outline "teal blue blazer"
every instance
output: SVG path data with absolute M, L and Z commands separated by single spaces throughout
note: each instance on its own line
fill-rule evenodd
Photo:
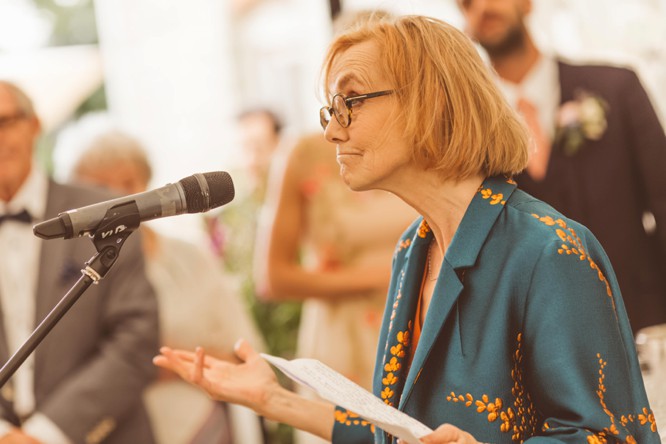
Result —
M 416 220 L 399 241 L 393 261 L 393 271 L 378 348 L 373 391 L 381 399 L 433 428 L 448 422 L 469 432 L 481 443 L 592 443 L 621 442 L 647 444 L 660 442 L 641 377 L 632 333 L 614 273 L 603 248 L 588 229 L 558 213 L 550 206 L 517 189 L 514 182 L 505 178 L 488 178 L 473 199 L 451 243 L 448 247 L 418 344 L 411 343 L 416 308 L 426 264 L 427 249 L 434 236 L 423 219 Z M 389 443 L 394 439 L 344 408 L 336 407 L 333 443 Z M 416 347 L 411 365 L 408 360 L 412 347 Z

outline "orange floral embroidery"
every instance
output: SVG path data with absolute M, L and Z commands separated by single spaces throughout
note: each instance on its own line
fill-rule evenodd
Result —
M 411 239 L 407 238 L 408 239 L 401 239 L 397 245 L 394 254 L 396 254 L 401 251 L 407 248 L 411 245 Z
M 399 343 L 406 347 L 409 346 L 410 342 L 410 334 L 409 330 L 405 330 L 407 331 L 397 333 L 396 337 Z
M 343 424 L 347 426 L 358 425 L 365 427 L 370 427 L 370 431 L 374 434 L 375 429 L 374 425 L 363 419 L 357 414 L 348 410 L 340 410 L 336 409 L 334 415 L 334 419 L 339 423 Z
M 607 361 L 604 361 L 599 353 L 596 355 L 599 365 L 599 373 L 597 394 L 603 410 L 609 416 L 610 422 L 610 426 L 595 434 L 588 436 L 587 440 L 589 444 L 606 443 L 608 435 L 619 436 L 620 432 L 616 424 L 616 416 L 609 409 L 605 401 L 606 386 L 605 385 L 605 374 L 604 370 L 607 365 Z M 644 407 L 642 413 L 621 415 L 619 419 L 620 426 L 624 427 L 631 423 L 638 421 L 641 425 L 649 425 L 652 432 L 656 433 L 657 430 L 653 412 Z M 628 433 L 624 441 L 628 444 L 636 444 L 635 438 Z
M 483 199 L 490 199 L 489 203 L 492 205 L 500 204 L 504 205 L 506 202 L 502 193 L 498 193 L 494 194 L 492 190 L 488 188 L 481 188 L 480 193 Z
M 385 364 L 384 369 L 385 371 L 390 372 L 394 372 L 400 370 L 401 366 L 400 362 L 397 361 L 399 360 L 395 357 L 391 357 L 390 361 L 389 362 Z
M 641 414 L 638 414 L 638 418 L 641 425 L 649 424 L 652 432 L 656 432 L 657 431 L 655 419 L 653 412 L 644 407 Z
M 400 343 L 396 345 L 391 347 L 390 350 L 391 354 L 399 358 L 404 358 L 405 354 L 402 344 L 401 345 Z
M 611 411 L 608 408 L 605 401 L 605 396 L 606 388 L 604 383 L 605 379 L 604 369 L 608 363 L 603 360 L 599 354 L 597 354 L 597 358 L 599 362 L 599 373 L 597 394 L 599 398 L 602 407 L 604 411 L 608 416 L 610 420 L 610 426 L 604 429 L 599 435 L 611 434 L 616 436 L 620 434 L 615 423 L 615 417 Z
M 603 444 L 607 443 L 607 440 L 604 434 L 600 433 L 601 434 L 592 435 L 588 436 L 587 439 L 588 444 Z
M 382 379 L 382 381 L 383 385 L 387 386 L 395 384 L 397 381 L 397 377 L 391 372 L 389 372 L 386 376 L 386 377 Z
M 431 231 L 431 230 L 429 226 L 425 220 L 422 220 L 421 224 L 419 226 L 417 233 L 419 237 L 424 238 L 426 237 L 427 233 Z
M 387 345 L 391 356 L 388 362 L 384 358 L 384 376 L 382 379 L 382 384 L 384 388 L 381 393 L 381 397 L 387 405 L 393 405 L 391 399 L 395 393 L 393 387 L 399 382 L 399 378 L 395 373 L 399 371 L 402 367 L 402 363 L 410 346 L 411 330 L 414 324 L 410 321 L 408 324 L 408 330 L 398 332 L 395 336 L 396 344 L 391 346 Z
M 446 398 L 449 402 L 462 403 L 467 407 L 475 406 L 478 413 L 487 413 L 488 422 L 494 422 L 499 419 L 501 432 L 506 433 L 512 432 L 512 440 L 521 443 L 529 437 L 535 434 L 539 421 L 539 417 L 529 395 L 525 389 L 522 374 L 522 336 L 520 333 L 517 337 L 517 348 L 514 354 L 514 364 L 511 374 L 514 381 L 512 392 L 514 399 L 513 406 L 504 409 L 504 403 L 499 397 L 492 400 L 487 394 L 483 394 L 477 401 L 470 393 L 463 395 L 452 392 Z
M 597 265 L 587 254 L 583 247 L 582 242 L 574 230 L 567 226 L 566 222 L 559 218 L 554 220 L 551 216 L 540 216 L 536 214 L 532 214 L 532 216 L 548 226 L 555 226 L 560 227 L 555 229 L 557 235 L 563 243 L 557 251 L 561 255 L 572 255 L 577 256 L 580 261 L 588 261 L 590 267 L 597 272 L 597 277 L 605 285 L 607 294 L 610 298 L 613 309 L 615 310 L 615 304 L 612 295 L 612 291 L 608 281 Z
M 487 395 L 483 395 L 481 400 L 477 400 L 475 404 L 476 404 L 477 408 L 477 412 L 482 413 L 486 411 L 488 412 L 488 422 L 494 422 L 498 417 L 502 407 L 502 399 L 496 398 L 494 402 L 490 402 Z

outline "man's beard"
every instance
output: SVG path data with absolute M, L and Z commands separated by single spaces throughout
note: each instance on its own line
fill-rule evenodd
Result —
M 491 43 L 487 42 L 479 42 L 481 45 L 487 52 L 491 59 L 504 57 L 513 53 L 518 52 L 525 46 L 525 33 L 523 28 L 519 25 L 511 28 L 501 41 Z

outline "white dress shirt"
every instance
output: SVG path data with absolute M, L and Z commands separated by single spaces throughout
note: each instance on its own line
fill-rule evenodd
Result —
M 513 83 L 498 76 L 498 85 L 511 106 L 516 110 L 518 101 L 522 98 L 532 103 L 538 111 L 539 123 L 544 134 L 552 141 L 554 137 L 556 113 L 560 103 L 561 97 L 557 62 L 552 56 L 541 54 L 537 62 L 519 84 Z
M 41 240 L 32 233 L 32 225 L 9 220 L 0 224 L 0 289 L 0 299 L 8 348 L 10 356 L 23 344 L 36 327 L 35 300 L 41 245 Z M 15 411 L 20 418 L 27 418 L 21 427 L 24 432 L 46 444 L 70 444 L 71 442 L 56 425 L 45 416 L 35 411 L 34 380 L 34 352 L 21 365 L 3 390 L 7 389 L 11 392 Z M 48 187 L 48 182 L 45 174 L 34 167 L 28 177 L 12 200 L 8 203 L 0 200 L 0 214 L 16 213 L 26 209 L 35 221 L 44 220 Z M 14 427 L 8 422 L 0 420 L 0 437 Z

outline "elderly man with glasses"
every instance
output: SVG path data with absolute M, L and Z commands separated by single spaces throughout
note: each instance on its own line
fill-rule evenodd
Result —
M 143 389 L 155 375 L 150 359 L 158 346 L 157 306 L 153 290 L 145 277 L 143 260 L 137 235 L 128 240 L 118 262 L 103 282 L 92 287 L 63 317 L 32 354 L 0 390 L 0 443 L 51 444 L 92 443 L 153 443 L 154 439 L 141 397 Z M 40 131 L 40 122 L 27 95 L 13 84 L 0 80 L 0 318 L 0 361 L 6 362 L 77 280 L 84 263 L 96 252 L 88 239 L 42 241 L 34 236 L 30 224 L 56 216 L 59 212 L 108 199 L 109 195 L 96 190 L 58 184 L 52 181 L 35 165 L 32 152 Z

